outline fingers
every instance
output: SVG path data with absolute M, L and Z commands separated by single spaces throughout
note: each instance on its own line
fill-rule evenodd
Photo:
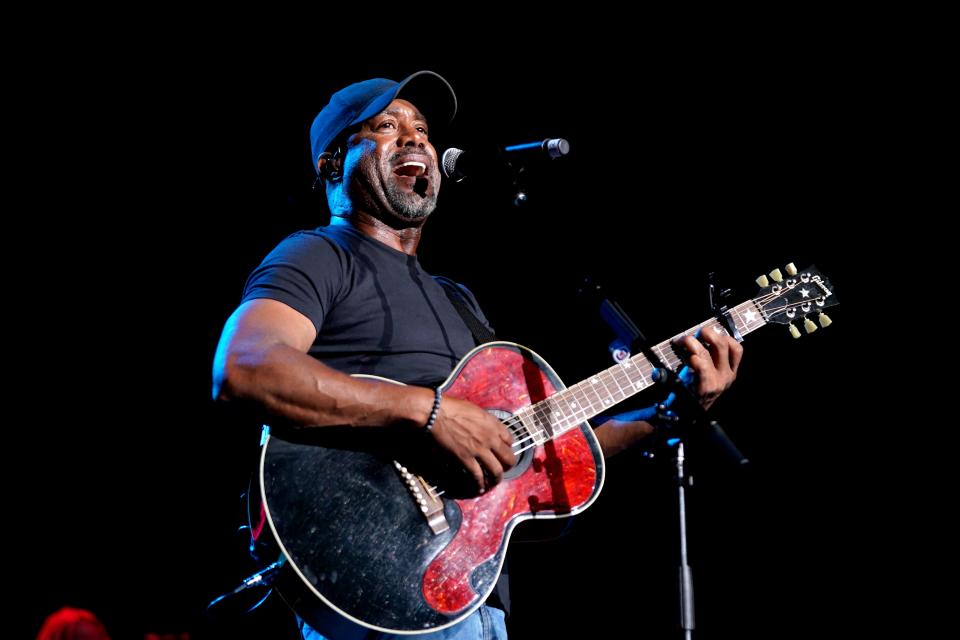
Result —
M 693 336 L 685 336 L 679 340 L 689 355 L 686 359 L 689 366 L 696 374 L 696 392 L 706 408 L 732 384 L 736 377 L 736 372 L 742 357 L 743 348 L 736 340 L 729 336 L 715 331 L 708 330 Z M 702 342 L 696 338 L 701 338 Z
M 497 459 L 503 464 L 506 469 L 512 468 L 516 463 L 516 456 L 512 447 L 512 437 L 509 444 L 502 441 L 498 443 L 493 449 L 493 452 Z
M 702 375 L 709 368 L 714 366 L 712 357 L 707 347 L 693 336 L 688 335 L 683 337 L 680 341 L 690 355 L 688 359 L 689 364 L 698 374 Z
M 689 363 L 701 376 L 713 368 L 724 378 L 734 378 L 742 358 L 743 350 L 742 345 L 730 336 L 712 331 L 704 331 L 701 336 L 702 342 L 691 336 L 684 336 L 680 341 L 690 354 Z
M 743 355 L 743 347 L 739 342 L 731 339 L 732 343 L 730 346 L 729 353 L 730 367 L 735 377 Z
M 504 471 L 513 467 L 516 463 L 516 457 L 512 448 L 512 437 L 504 425 L 497 420 L 497 426 L 499 431 L 498 438 L 488 449 L 480 452 L 478 456 L 488 473 L 487 476 L 492 486 L 500 482 Z
M 504 471 L 515 465 L 516 459 L 511 449 L 494 448 L 496 449 L 480 450 L 472 458 L 467 454 L 460 458 L 468 472 L 472 475 L 478 490 L 483 491 L 492 487 L 502 481 Z
M 496 485 L 502 480 L 504 468 L 500 463 L 497 458 L 490 450 L 481 452 L 476 456 L 486 471 L 486 475 L 490 482 L 490 486 Z M 480 486 L 481 490 L 485 488 L 485 483 L 481 482 Z
M 452 398 L 444 398 L 435 426 L 431 432 L 438 442 L 456 456 L 467 471 L 471 474 L 481 491 L 502 481 L 504 470 L 516 465 L 516 457 L 513 451 L 513 436 L 501 421 L 483 409 L 469 402 Z
M 743 346 L 733 338 L 727 335 L 709 331 L 704 333 L 704 338 L 707 342 L 712 355 L 715 366 L 725 379 L 729 378 L 730 382 L 736 377 L 736 373 L 743 355 Z
M 479 491 L 483 492 L 485 485 L 484 470 L 480 463 L 474 458 L 461 458 L 461 462 L 463 463 L 466 470 L 472 475 L 477 487 Z
M 702 339 L 706 343 L 705 347 L 712 357 L 712 363 L 721 375 L 725 375 L 728 372 L 732 373 L 732 369 L 730 365 L 730 342 L 736 343 L 737 342 L 728 336 L 710 330 L 703 332 Z

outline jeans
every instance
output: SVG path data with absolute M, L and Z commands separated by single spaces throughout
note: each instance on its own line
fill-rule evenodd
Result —
M 507 635 L 504 612 L 496 608 L 483 605 L 465 619 L 453 626 L 439 631 L 416 635 L 402 635 L 385 633 L 369 630 L 366 634 L 359 636 L 365 640 L 507 640 Z M 301 623 L 301 632 L 304 640 L 327 640 L 326 636 L 313 629 L 309 625 Z

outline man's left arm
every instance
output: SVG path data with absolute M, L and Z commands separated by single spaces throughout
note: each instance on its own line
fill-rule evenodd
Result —
M 729 336 L 708 331 L 701 334 L 701 341 L 692 336 L 686 336 L 678 342 L 685 348 L 687 354 L 684 359 L 696 376 L 692 388 L 704 409 L 709 409 L 721 394 L 729 388 L 735 380 L 743 352 L 742 345 Z M 596 428 L 595 432 L 606 458 L 622 451 L 647 438 L 654 433 L 655 429 L 649 422 L 640 420 L 631 420 L 628 413 L 615 416 Z

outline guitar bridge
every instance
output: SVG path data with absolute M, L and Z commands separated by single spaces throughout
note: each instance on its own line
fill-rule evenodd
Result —
M 410 491 L 432 531 L 436 536 L 450 529 L 450 526 L 445 516 L 443 502 L 430 485 L 420 476 L 412 473 L 404 466 L 394 460 L 394 465 Z

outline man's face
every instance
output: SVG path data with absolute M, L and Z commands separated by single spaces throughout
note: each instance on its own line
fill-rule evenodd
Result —
M 354 207 L 367 212 L 394 226 L 404 223 L 421 221 L 435 209 L 440 182 L 436 150 L 428 140 L 427 122 L 413 104 L 397 98 L 382 112 L 365 121 L 358 132 L 350 137 L 344 162 L 344 180 Z

